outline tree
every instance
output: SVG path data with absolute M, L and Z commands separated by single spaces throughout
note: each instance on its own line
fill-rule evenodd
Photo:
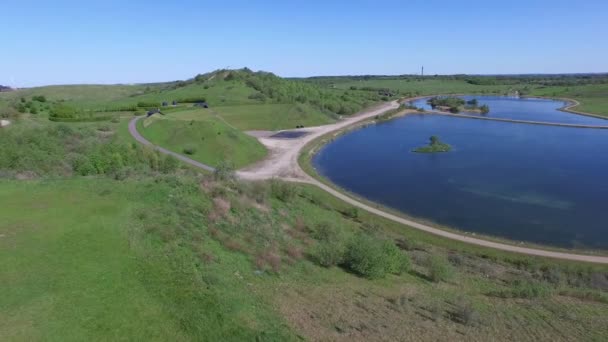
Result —
M 435 145 L 439 143 L 439 138 L 436 136 L 434 135 L 430 137 L 430 143 L 431 145 Z
M 478 105 L 478 101 L 477 99 L 474 99 L 467 101 L 467 104 L 471 106 L 476 106 Z
M 483 105 L 479 108 L 481 112 L 481 114 L 488 114 L 490 110 L 488 105 Z

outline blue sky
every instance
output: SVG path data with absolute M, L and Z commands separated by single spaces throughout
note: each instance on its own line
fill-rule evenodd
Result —
M 356 1 L 229 1 L 114 1 L 48 1 L 4 0 L 0 8 L 2 47 L 0 51 L 0 83 L 18 87 L 53 84 L 94 83 L 126 83 L 164 81 L 190 78 L 196 74 L 227 67 L 236 68 L 247 66 L 253 69 L 270 71 L 282 76 L 341 75 L 349 74 L 395 74 L 416 73 L 423 64 L 427 74 L 473 73 L 478 74 L 521 73 L 608 72 L 608 1 L 589 0 L 576 2 L 555 0 L 461 1 Z

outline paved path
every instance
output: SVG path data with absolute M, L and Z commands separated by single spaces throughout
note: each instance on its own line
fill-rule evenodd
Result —
M 398 107 L 397 102 L 391 102 L 333 124 L 303 129 L 310 133 L 302 137 L 295 139 L 275 139 L 268 137 L 258 139 L 269 149 L 269 157 L 262 161 L 236 173 L 241 179 L 260 180 L 276 178 L 315 185 L 332 195 L 354 206 L 398 223 L 442 237 L 475 245 L 511 252 L 529 255 L 576 261 L 608 264 L 608 256 L 585 255 L 553 251 L 513 245 L 481 239 L 440 229 L 401 217 L 363 203 L 315 179 L 303 171 L 299 165 L 298 158 L 302 149 L 306 144 L 323 135 L 334 132 L 384 112 Z M 141 136 L 137 131 L 136 124 L 141 117 L 136 117 L 129 124 L 129 130 L 135 139 L 143 144 L 151 146 L 164 153 L 170 154 L 191 165 L 211 171 L 213 168 L 176 153 L 154 145 Z

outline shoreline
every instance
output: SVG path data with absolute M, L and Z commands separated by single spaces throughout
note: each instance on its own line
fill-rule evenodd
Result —
M 301 138 L 293 139 L 287 142 L 277 143 L 281 139 L 261 138 L 257 139 L 270 150 L 267 158 L 249 167 L 236 171 L 236 175 L 243 180 L 262 180 L 279 179 L 313 185 L 344 202 L 367 212 L 403 225 L 409 229 L 414 229 L 438 237 L 456 241 L 477 247 L 505 252 L 531 256 L 552 258 L 567 261 L 574 261 L 601 264 L 608 264 L 608 255 L 580 254 L 574 252 L 550 250 L 548 245 L 539 248 L 519 246 L 514 241 L 500 242 L 468 235 L 461 231 L 452 232 L 446 229 L 437 228 L 414 219 L 405 218 L 388 210 L 384 210 L 379 203 L 367 204 L 366 199 L 358 200 L 356 196 L 351 196 L 333 187 L 335 185 L 330 182 L 331 186 L 319 180 L 304 170 L 300 164 L 300 160 L 302 156 L 310 161 L 311 155 L 304 156 L 303 152 L 309 146 L 324 142 L 321 146 L 327 143 L 327 138 L 339 136 L 341 132 L 354 128 L 358 128 L 375 121 L 375 117 L 397 108 L 399 103 L 429 96 L 418 97 L 387 102 L 372 107 L 342 121 L 333 124 L 302 129 L 311 132 Z M 129 124 L 135 130 L 129 130 L 133 138 L 145 145 L 150 144 L 162 153 L 172 154 L 182 161 L 192 166 L 206 170 L 207 165 L 202 164 L 187 157 L 153 145 L 137 133 L 136 124 L 138 118 L 133 118 Z M 595 251 L 584 251 L 591 253 Z
M 421 230 L 436 236 L 458 241 L 477 246 L 508 252 L 565 260 L 580 261 L 603 264 L 608 264 L 608 257 L 604 251 L 592 250 L 572 250 L 544 245 L 538 245 L 490 236 L 463 231 L 455 228 L 441 227 L 430 221 L 418 218 L 411 218 L 399 211 L 386 207 L 380 203 L 371 201 L 342 188 L 319 174 L 310 161 L 324 146 L 332 141 L 337 137 L 363 127 L 374 122 L 369 120 L 366 123 L 362 122 L 329 132 L 308 143 L 302 150 L 298 163 L 303 172 L 313 179 L 316 186 L 345 202 L 371 213 L 404 225 L 410 228 Z M 427 98 L 432 96 L 417 96 L 417 97 L 398 100 L 400 104 L 423 98 Z M 392 117 L 393 118 L 410 114 L 417 113 L 417 110 Z M 299 163 L 305 158 L 308 168 Z M 460 115 L 450 114 L 456 116 Z

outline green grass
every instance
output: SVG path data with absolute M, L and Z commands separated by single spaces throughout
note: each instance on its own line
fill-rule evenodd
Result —
M 150 141 L 177 153 L 184 154 L 185 149 L 192 149 L 192 154 L 188 156 L 193 159 L 212 166 L 217 166 L 221 161 L 230 160 L 238 168 L 245 166 L 263 158 L 266 154 L 265 148 L 254 138 L 230 126 L 218 118 L 212 116 L 208 116 L 203 119 L 197 120 L 180 120 L 161 117 L 161 119 L 153 120 L 147 127 L 145 122 L 140 121 L 138 127 L 139 132 Z M 178 112 L 182 117 L 188 115 L 208 115 L 203 109 L 191 112 Z
M 573 108 L 573 110 L 581 111 L 604 116 L 608 116 L 608 84 L 602 84 L 598 85 L 587 85 L 564 87 L 547 87 L 534 89 L 532 94 L 537 96 L 558 97 L 563 97 L 575 99 L 579 101 L 580 105 Z
M 348 89 L 351 87 L 364 88 L 362 87 L 383 88 L 388 88 L 394 90 L 398 90 L 402 93 L 410 93 L 410 95 L 456 94 L 480 93 L 485 92 L 490 93 L 495 92 L 504 93 L 512 86 L 506 85 L 476 85 L 468 83 L 464 80 L 433 79 L 428 77 L 422 80 L 410 79 L 377 79 L 357 81 L 352 81 L 341 83 L 337 83 L 336 87 L 342 89 Z
M 608 307 L 595 297 L 580 301 L 574 291 L 564 296 L 566 285 L 548 285 L 542 297 L 531 300 L 492 295 L 510 290 L 508 284 L 520 278 L 536 287 L 545 271 L 532 265 L 516 264 L 465 252 L 458 253 L 459 260 L 449 258 L 453 276 L 432 281 L 428 260 L 432 255 L 447 259 L 456 244 L 434 245 L 418 238 L 419 234 L 366 213 L 351 214 L 348 206 L 313 186 L 285 185 L 290 191 L 273 192 L 262 184 L 228 184 L 188 177 L 166 176 L 154 179 L 116 181 L 86 178 L 67 180 L 23 182 L 0 181 L 0 216 L 0 281 L 7 286 L 0 302 L 0 334 L 8 340 L 282 340 L 300 337 L 325 340 L 345 336 L 362 339 L 371 336 L 383 336 L 389 339 L 411 338 L 428 339 L 464 338 L 486 340 L 510 336 L 517 340 L 533 334 L 544 339 L 565 338 L 603 339 L 606 332 L 598 328 L 607 325 Z M 330 229 L 340 229 L 346 238 L 364 231 L 368 237 L 397 238 L 407 242 L 405 253 L 412 259 L 411 272 L 369 280 L 336 267 L 323 268 L 307 257 L 317 243 L 315 232 L 323 223 Z M 561 268 L 563 279 L 580 279 L 590 272 L 606 272 L 605 267 L 589 268 L 575 264 L 571 270 L 547 259 L 549 266 Z M 460 312 L 469 302 L 479 319 L 463 324 Z
M 45 96 L 48 101 L 65 101 L 75 105 L 80 108 L 95 109 L 111 106 L 115 102 L 127 98 L 131 96 L 144 93 L 146 86 L 142 85 L 64 85 L 60 86 L 49 86 L 23 89 L 5 93 L 0 93 L 0 98 L 12 101 L 17 101 L 22 97 L 29 99 L 33 96 Z
M 260 104 L 256 105 L 250 105 L 219 107 L 215 109 L 224 119 L 236 127 L 242 130 L 271 130 L 292 129 L 299 125 L 303 125 L 306 127 L 328 124 L 334 122 L 330 116 L 306 104 Z
M 142 226 L 141 216 L 156 206 L 164 206 L 172 191 L 172 186 L 167 183 L 131 182 L 118 184 L 110 180 L 74 180 L 38 182 L 0 182 L 0 215 L 4 218 L 0 224 L 0 280 L 3 285 L 3 294 L 0 298 L 0 333 L 4 340 L 52 340 L 71 341 L 94 340 L 183 340 L 252 339 L 262 333 L 269 338 L 284 335 L 285 330 L 266 306 L 247 291 L 246 284 L 234 280 L 234 275 L 244 264 L 240 255 L 228 255 L 222 259 L 222 266 L 204 268 L 214 276 L 214 286 L 205 286 L 203 279 L 211 279 L 193 260 L 190 250 L 163 243 Z M 219 249 L 213 241 L 202 242 L 212 251 Z

